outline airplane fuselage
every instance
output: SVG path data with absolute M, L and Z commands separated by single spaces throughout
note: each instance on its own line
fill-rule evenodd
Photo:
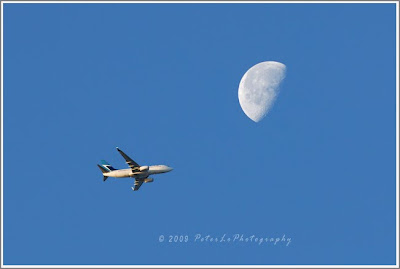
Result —
M 144 167 L 147 168 L 142 171 L 132 171 L 132 169 L 128 168 L 129 169 L 124 169 L 114 170 L 109 172 L 103 173 L 104 176 L 118 178 L 133 177 L 139 179 L 144 179 L 153 174 L 159 174 L 168 172 L 172 170 L 173 169 L 165 165 L 156 165 L 152 166 Z
M 135 180 L 133 190 L 136 191 L 141 187 L 143 183 L 147 183 L 155 181 L 148 176 L 154 174 L 159 174 L 169 172 L 173 170 L 171 167 L 164 165 L 142 166 L 137 163 L 117 147 L 118 152 L 120 153 L 125 160 L 127 165 L 131 168 L 123 169 L 116 169 L 104 160 L 101 161 L 101 164 L 96 164 L 101 171 L 103 175 L 103 182 L 109 177 L 120 178 L 134 178 Z

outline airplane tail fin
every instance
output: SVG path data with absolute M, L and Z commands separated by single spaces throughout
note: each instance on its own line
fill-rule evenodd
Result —
M 103 173 L 105 173 L 110 172 L 110 171 L 106 169 L 106 168 L 101 165 L 97 165 L 102 172 Z
M 101 160 L 101 166 L 107 170 L 109 170 L 106 172 L 111 172 L 109 171 L 117 170 L 111 166 L 107 161 L 103 160 Z
M 106 173 L 110 171 L 108 170 L 104 167 L 102 166 L 104 165 L 97 165 L 103 174 L 103 181 L 107 181 L 105 180 L 109 177 L 108 176 L 104 176 L 104 173 Z
M 108 177 L 109 176 L 105 176 L 104 173 L 107 173 L 111 171 L 116 170 L 115 168 L 114 168 L 108 163 L 104 160 L 102 160 L 100 166 L 99 164 L 97 165 L 103 174 L 103 182 L 104 180 L 105 182 Z

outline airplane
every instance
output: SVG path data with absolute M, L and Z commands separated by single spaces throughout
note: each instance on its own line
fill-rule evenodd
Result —
M 141 166 L 133 160 L 121 150 L 117 147 L 118 152 L 123 156 L 130 168 L 126 169 L 116 169 L 106 162 L 107 161 L 102 160 L 102 163 L 97 165 L 100 169 L 103 175 L 103 181 L 106 181 L 107 177 L 122 178 L 131 177 L 135 178 L 134 188 L 133 186 L 132 189 L 134 191 L 140 190 L 139 189 L 143 183 L 149 183 L 154 181 L 154 179 L 148 177 L 149 175 L 169 172 L 174 169 L 165 165 Z

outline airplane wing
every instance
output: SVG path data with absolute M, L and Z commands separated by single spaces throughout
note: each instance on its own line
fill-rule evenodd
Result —
M 135 179 L 134 187 L 131 188 L 135 191 L 139 190 L 139 189 L 143 183 L 144 182 L 143 180 L 139 180 Z
M 127 155 L 121 150 L 117 147 L 118 152 L 123 156 L 126 161 L 126 162 L 130 167 L 130 168 L 134 170 L 135 169 L 141 166 L 134 161 Z

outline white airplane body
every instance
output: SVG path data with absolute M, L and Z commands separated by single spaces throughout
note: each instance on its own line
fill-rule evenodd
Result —
M 133 177 L 135 180 L 134 187 L 131 188 L 135 191 L 137 191 L 143 183 L 147 183 L 155 181 L 153 179 L 148 177 L 148 175 L 165 173 L 174 169 L 165 165 L 141 166 L 134 161 L 121 150 L 117 146 L 117 149 L 122 156 L 123 156 L 130 168 L 126 169 L 117 169 L 113 168 L 110 164 L 103 160 L 101 165 L 98 166 L 102 172 L 103 176 L 103 181 L 105 181 L 108 177 L 121 178 Z

